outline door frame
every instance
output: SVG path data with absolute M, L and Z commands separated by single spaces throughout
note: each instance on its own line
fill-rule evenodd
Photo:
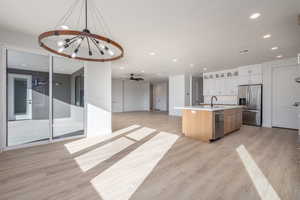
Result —
M 17 46 L 12 46 L 0 43 L 0 54 L 1 52 L 0 61 L 1 62 L 0 69 L 0 95 L 1 93 L 0 102 L 0 107 L 2 111 L 0 114 L 0 152 L 5 151 L 16 149 L 24 148 L 41 145 L 63 141 L 71 140 L 81 138 L 85 138 L 87 135 L 87 102 L 85 99 L 84 106 L 84 119 L 83 123 L 84 130 L 84 134 L 82 135 L 63 138 L 53 139 L 53 105 L 52 107 L 53 102 L 52 93 L 53 59 L 56 57 L 61 57 L 54 54 L 47 54 L 42 52 L 42 51 L 25 48 L 15 47 Z M 7 74 L 7 52 L 10 50 L 17 51 L 21 51 L 27 53 L 31 53 L 39 55 L 48 56 L 49 58 L 49 102 L 49 140 L 45 141 L 31 142 L 33 143 L 12 146 L 8 146 L 7 138 L 8 130 L 8 112 L 7 105 L 8 99 L 7 92 L 8 88 L 7 87 L 8 83 Z M 83 62 L 84 72 L 84 85 L 85 95 L 86 97 L 88 92 L 87 89 L 87 80 L 86 76 L 87 72 L 86 62 Z
M 8 93 L 11 92 L 11 94 L 12 95 L 8 95 L 8 99 L 11 96 L 11 99 L 8 100 L 15 103 L 15 94 L 14 90 L 15 88 L 14 86 L 15 82 L 14 80 L 19 78 L 22 79 L 26 79 L 27 83 L 27 90 L 26 109 L 26 114 L 16 115 L 15 111 L 15 107 L 16 106 L 12 105 L 11 110 L 12 113 L 8 113 L 8 117 L 10 114 L 16 120 L 25 120 L 32 119 L 32 103 L 28 102 L 31 101 L 32 101 L 32 77 L 31 75 L 19 74 L 11 73 L 9 73 L 7 74 L 8 78 L 8 85 L 12 87 L 9 87 L 8 89 Z M 12 89 L 12 91 L 9 90 Z

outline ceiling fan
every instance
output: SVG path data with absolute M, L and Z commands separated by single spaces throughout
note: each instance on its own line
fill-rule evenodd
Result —
M 144 81 L 144 78 L 138 75 L 132 74 L 130 74 L 130 76 L 129 80 L 138 81 Z

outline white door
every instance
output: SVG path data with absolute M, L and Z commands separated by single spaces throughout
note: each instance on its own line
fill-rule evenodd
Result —
M 30 75 L 16 74 L 8 74 L 8 101 L 13 103 L 9 103 L 8 112 L 8 120 L 25 120 L 32 119 L 32 76 Z
M 160 84 L 155 84 L 153 87 L 153 106 L 154 110 L 165 111 L 167 111 L 167 84 L 165 83 L 158 83 Z
M 298 121 L 297 117 L 298 113 L 300 98 L 300 84 L 295 82 L 295 78 L 300 75 L 299 74 L 298 66 L 292 66 L 288 67 L 282 67 L 274 68 L 273 75 L 273 109 L 272 126 L 279 127 L 287 128 L 298 129 Z

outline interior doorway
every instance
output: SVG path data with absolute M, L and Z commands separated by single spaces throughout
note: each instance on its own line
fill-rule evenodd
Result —
M 10 105 L 8 108 L 8 120 L 12 121 L 13 120 L 28 120 L 32 119 L 32 93 L 31 88 L 32 76 L 30 75 L 12 74 L 8 74 L 8 101 L 12 103 Z
M 150 106 L 152 111 L 168 111 L 168 83 L 166 82 L 161 82 L 157 83 L 152 83 L 150 87 Z

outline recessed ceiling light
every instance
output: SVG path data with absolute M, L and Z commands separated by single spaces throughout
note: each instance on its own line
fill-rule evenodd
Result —
M 252 19 L 256 19 L 260 17 L 262 15 L 259 13 L 255 13 L 251 14 L 249 18 Z
M 120 70 L 124 70 L 126 68 L 124 67 L 120 67 Z
M 149 55 L 153 56 L 157 54 L 155 52 L 151 52 L 150 51 Z
M 262 37 L 265 39 L 267 39 L 271 37 L 271 34 L 267 34 Z
M 280 58 L 284 57 L 282 56 L 284 55 L 278 55 L 275 57 Z
M 208 71 L 207 70 L 206 66 L 205 68 L 203 68 L 204 71 Z
M 194 66 L 194 64 L 190 64 L 190 67 L 193 68 Z
M 249 52 L 250 51 L 246 49 L 244 50 L 240 50 L 240 54 L 245 54 Z
M 176 58 L 175 58 L 171 61 L 176 62 L 179 60 Z
M 277 46 L 275 46 L 270 49 L 272 50 L 278 50 L 280 48 Z
M 145 73 L 144 69 L 143 71 L 142 69 L 141 73 Z

